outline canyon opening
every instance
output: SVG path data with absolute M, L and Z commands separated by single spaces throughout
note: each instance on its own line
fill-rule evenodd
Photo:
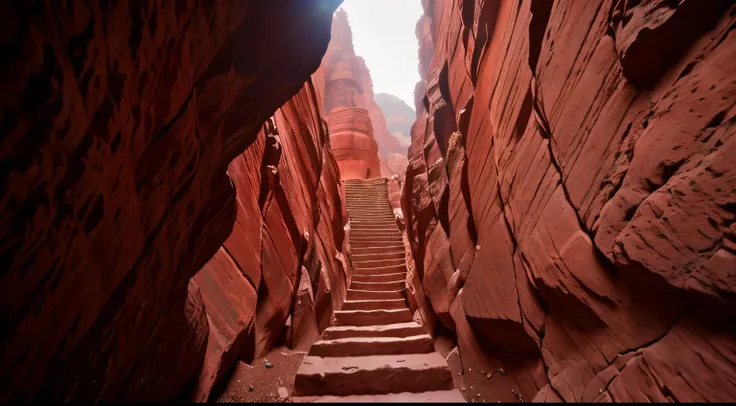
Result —
M 349 0 L 15 1 L 2 2 L 0 160 L 0 401 L 90 402 L 736 402 L 736 0 Z

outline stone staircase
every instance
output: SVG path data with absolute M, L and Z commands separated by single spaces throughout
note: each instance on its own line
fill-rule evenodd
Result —
M 385 178 L 368 181 L 350 180 L 344 182 L 351 228 L 350 235 L 351 256 L 353 267 L 352 279 L 343 308 L 335 313 L 336 324 L 323 331 L 322 340 L 314 344 L 303 361 L 296 376 L 292 399 L 296 402 L 464 402 L 463 395 L 455 389 L 450 369 L 442 356 L 434 350 L 432 339 L 413 318 L 404 295 L 406 274 L 405 253 L 401 235 L 388 200 Z

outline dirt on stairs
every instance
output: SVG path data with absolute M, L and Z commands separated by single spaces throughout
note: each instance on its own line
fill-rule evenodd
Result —
M 406 263 L 401 234 L 389 203 L 385 178 L 369 181 L 345 180 L 348 215 L 350 220 L 350 242 L 353 270 L 351 282 L 343 308 L 335 313 L 335 323 L 323 332 L 322 339 L 313 345 L 298 370 L 292 395 L 293 402 L 466 402 L 454 385 L 451 371 L 446 361 L 434 348 L 431 336 L 413 318 L 405 298 Z

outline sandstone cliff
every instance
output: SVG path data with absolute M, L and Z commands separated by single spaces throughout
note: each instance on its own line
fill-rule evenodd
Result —
M 240 331 L 224 331 L 231 322 L 248 325 L 256 301 L 255 346 L 266 344 L 286 316 L 266 291 L 287 292 L 306 273 L 313 279 L 316 307 L 325 308 L 339 304 L 339 297 L 328 292 L 341 282 L 334 256 L 342 245 L 337 223 L 321 220 L 338 210 L 334 166 L 324 152 L 323 133 L 317 121 L 299 122 L 292 110 L 307 108 L 305 103 L 293 102 L 276 114 L 277 128 L 309 127 L 304 139 L 259 135 L 263 121 L 297 92 L 305 99 L 303 84 L 316 69 L 328 45 L 330 20 L 339 0 L 269 2 L 192 0 L 171 3 L 43 2 L 6 2 L 2 7 L 3 44 L 0 159 L 0 212 L 0 298 L 0 399 L 74 401 L 167 400 L 198 372 L 207 349 L 241 340 Z M 232 229 L 238 211 L 255 210 L 263 215 L 249 220 L 263 222 L 262 239 L 243 241 L 232 238 L 220 249 Z M 283 272 L 271 272 L 272 280 L 227 248 L 243 244 L 264 254 L 254 257 L 263 263 L 283 261 Z M 251 293 L 226 303 L 233 315 L 204 312 L 235 287 Z M 239 167 L 256 168 L 259 153 L 268 164 L 263 172 L 238 174 Z M 248 198 L 258 197 L 258 205 L 235 198 L 235 188 L 248 189 Z M 237 281 L 223 280 L 234 267 L 247 270 Z M 249 239 L 257 226 L 238 222 L 237 228 Z M 189 281 L 216 254 L 203 275 Z M 311 156 L 288 153 L 298 148 L 313 152 Z M 230 161 L 240 156 L 229 168 L 236 185 L 225 175 Z M 323 261 L 323 272 L 315 273 L 314 261 Z M 316 197 L 300 199 L 302 193 L 316 193 Z
M 421 80 L 417 87 L 417 114 L 401 201 L 412 258 L 408 280 L 414 306 L 439 334 L 456 335 L 467 395 L 474 400 L 500 401 L 736 401 L 736 341 L 735 334 L 736 252 L 736 58 L 736 9 L 731 1 L 576 1 L 530 0 L 517 1 L 425 0 L 423 16 L 417 24 Z
M 316 86 L 324 98 L 324 107 L 331 136 L 333 140 L 332 145 L 344 179 L 377 177 L 387 173 L 383 165 L 388 154 L 394 153 L 404 155 L 406 150 L 393 135 L 389 133 L 384 115 L 374 98 L 372 79 L 364 60 L 355 54 L 348 17 L 344 10 L 339 10 L 335 15 L 332 28 L 332 37 L 315 80 Z
M 268 121 L 253 143 L 229 165 L 228 173 L 233 180 L 237 192 L 238 212 L 233 231 L 218 252 L 194 278 L 200 288 L 209 320 L 209 338 L 205 361 L 192 398 L 197 401 L 206 401 L 214 384 L 220 380 L 237 359 L 250 360 L 266 355 L 278 338 L 293 348 L 307 350 L 328 325 L 333 312 L 341 307 L 345 295 L 348 268 L 343 262 L 346 257 L 343 226 L 342 203 L 337 165 L 329 148 L 327 129 L 318 107 L 317 96 L 311 80 Z

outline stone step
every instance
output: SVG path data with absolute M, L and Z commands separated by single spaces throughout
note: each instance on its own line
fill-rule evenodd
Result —
M 425 333 L 424 327 L 413 321 L 405 323 L 399 323 L 377 326 L 331 326 L 324 330 L 323 335 L 323 339 L 330 340 L 353 337 L 406 337 L 423 334 Z
M 382 241 L 402 241 L 402 245 L 403 243 L 402 234 L 396 232 L 388 234 L 380 233 L 373 233 L 362 231 L 355 232 L 351 230 L 350 235 L 351 240 L 368 242 L 375 241 L 379 242 Z
M 387 191 L 387 188 L 385 183 L 381 184 L 382 183 L 372 183 L 370 184 L 357 184 L 349 185 L 349 186 L 346 190 L 356 191 L 357 190 L 379 190 Z
M 384 195 L 383 196 L 374 194 L 370 195 L 359 195 L 347 193 L 346 197 L 345 202 L 354 206 L 360 206 L 383 205 L 392 205 L 388 201 L 388 196 Z
M 351 255 L 351 258 L 362 261 L 365 260 L 393 259 L 397 259 L 404 260 L 405 258 L 405 250 L 399 251 L 392 251 L 394 252 L 387 251 L 378 253 L 368 254 L 358 254 L 356 253 Z
M 394 218 L 395 216 L 393 209 L 389 206 L 372 207 L 368 207 L 362 206 L 358 209 L 353 207 L 348 206 L 347 210 L 350 216 L 350 218 L 356 220 L 356 221 L 364 219 L 368 220 L 373 219 L 377 217 L 390 218 Z
M 357 265 L 352 273 L 353 277 L 360 276 L 369 276 L 380 275 L 393 274 L 407 271 L 406 264 L 390 266 L 380 267 L 357 267 Z
M 354 272 L 351 281 L 352 283 L 375 282 L 382 282 L 401 281 L 405 281 L 406 277 L 406 272 L 397 272 L 399 273 L 381 274 L 364 274 L 356 275 Z
M 405 248 L 402 244 L 390 245 L 386 245 L 385 243 L 377 246 L 355 247 L 351 247 L 353 255 L 368 254 L 387 252 L 395 252 L 400 251 L 405 252 Z
M 368 291 L 352 289 L 348 289 L 347 293 L 346 300 L 376 300 L 399 299 L 404 299 L 404 294 L 403 290 L 391 291 L 386 292 Z
M 348 203 L 347 206 L 348 212 L 352 213 L 356 215 L 365 214 L 393 214 L 394 212 L 393 208 L 389 204 L 383 203 L 385 204 L 368 205 L 363 203 L 359 204 L 354 204 Z
M 352 357 L 374 355 L 388 355 L 428 353 L 434 351 L 433 341 L 429 334 L 424 334 L 405 338 L 391 337 L 363 337 L 345 338 L 333 340 L 325 340 L 319 341 L 313 344 L 308 353 L 309 356 L 324 357 Z
M 381 229 L 355 229 L 351 228 L 350 231 L 351 235 L 358 236 L 394 236 L 396 235 L 401 236 L 400 231 L 399 233 L 398 227 L 394 227 L 388 228 L 389 227 Z
M 351 246 L 372 246 L 375 244 L 386 243 L 397 244 L 403 244 L 403 237 L 399 234 L 395 236 L 379 237 L 371 237 L 371 238 L 363 236 L 356 237 L 350 236 L 350 240 Z
M 358 209 L 363 209 L 365 210 L 378 207 L 392 207 L 388 200 L 388 196 L 372 197 L 366 197 L 355 196 L 346 199 L 346 204 L 350 207 Z
M 373 267 L 392 266 L 398 266 L 406 263 L 404 259 L 378 259 L 374 260 L 356 259 L 352 259 L 352 263 L 357 267 L 362 267 L 369 268 Z
M 397 222 L 395 217 L 391 214 L 385 216 L 379 217 L 371 214 L 363 216 L 350 215 L 351 220 L 350 224 L 351 228 L 358 227 L 374 227 L 382 226 L 394 228 L 398 228 Z
M 388 220 L 386 221 L 373 221 L 361 223 L 355 222 L 351 222 L 350 225 L 351 230 L 384 230 L 386 229 L 394 231 L 400 231 L 395 220 Z
M 350 286 L 352 289 L 370 291 L 379 291 L 379 292 L 400 290 L 405 288 L 405 281 L 403 280 L 384 281 L 372 282 L 360 282 L 353 280 Z
M 385 223 L 396 224 L 396 219 L 393 212 L 354 213 L 348 212 L 351 221 L 360 222 Z
M 466 402 L 461 392 L 456 389 L 451 390 L 437 391 L 432 391 L 416 393 L 407 392 L 382 394 L 376 395 L 369 394 L 365 395 L 329 396 L 296 396 L 290 398 L 292 402 L 297 403 L 464 403 Z
M 362 326 L 388 324 L 407 322 L 412 320 L 412 315 L 409 307 L 401 309 L 379 310 L 342 310 L 334 312 L 335 317 L 338 325 L 345 325 Z
M 401 309 L 407 307 L 406 299 L 392 299 L 390 300 L 365 300 L 345 301 L 342 306 L 341 310 L 366 310 L 389 309 Z
M 454 388 L 451 372 L 444 359 L 439 353 L 433 352 L 428 354 L 378 355 L 355 357 L 325 357 L 306 356 L 297 372 L 293 394 L 295 396 L 324 395 L 346 395 L 379 394 L 410 392 L 414 393 L 427 391 L 450 390 Z
M 395 242 L 389 242 L 385 242 L 375 243 L 375 245 L 368 245 L 361 243 L 357 244 L 350 244 L 351 252 L 352 252 L 351 256 L 356 255 L 371 254 L 381 252 L 398 252 Z
M 387 197 L 383 196 L 384 197 L 349 197 L 345 200 L 348 207 L 360 209 L 381 208 L 387 207 L 391 207 Z
M 357 226 L 360 227 L 367 225 L 374 226 L 383 226 L 394 227 L 398 228 L 395 216 L 391 213 L 380 215 L 372 214 L 358 215 L 349 213 L 349 217 L 351 218 L 351 227 Z

